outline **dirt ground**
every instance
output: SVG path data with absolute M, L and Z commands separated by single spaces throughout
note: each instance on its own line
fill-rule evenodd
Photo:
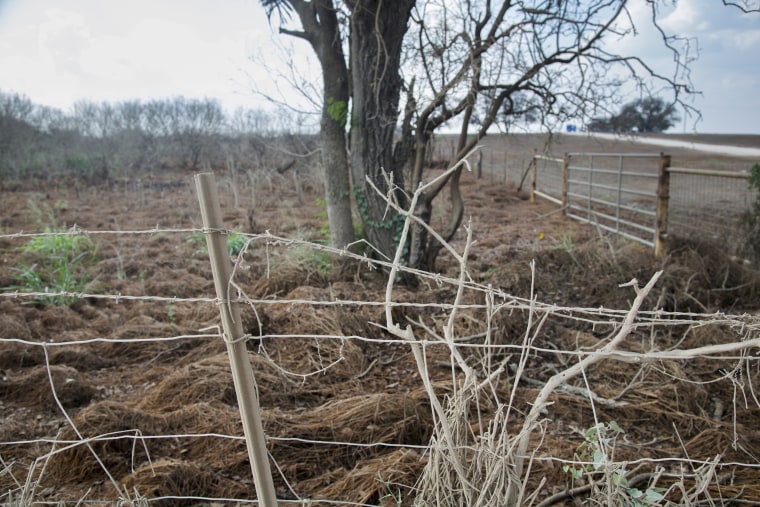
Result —
M 0 288 L 18 285 L 17 268 L 40 260 L 18 249 L 27 240 L 9 236 L 50 226 L 76 226 L 87 231 L 162 231 L 148 234 L 91 234 L 98 249 L 97 280 L 87 293 L 121 297 L 85 297 L 68 306 L 42 306 L 29 297 L 0 296 L 0 499 L 6 503 L 29 491 L 42 502 L 115 501 L 120 497 L 114 484 L 164 505 L 222 505 L 222 499 L 255 499 L 225 346 L 216 333 L 220 315 L 213 301 L 183 300 L 215 296 L 205 245 L 188 230 L 202 227 L 191 172 L 174 172 L 97 185 L 72 180 L 16 182 L 1 189 Z M 331 270 L 323 254 L 298 245 L 253 242 L 234 280 L 247 296 L 261 302 L 242 311 L 257 383 L 278 494 L 284 499 L 330 500 L 375 505 L 409 504 L 414 498 L 413 487 L 425 464 L 433 423 L 430 405 L 410 349 L 384 330 L 384 307 L 376 305 L 301 304 L 305 301 L 384 301 L 386 280 L 383 273 L 356 262 Z M 468 271 L 474 284 L 497 287 L 515 297 L 572 310 L 552 314 L 538 326 L 529 311 L 497 311 L 489 323 L 496 345 L 519 345 L 528 331 L 535 334 L 534 350 L 514 394 L 515 413 L 509 427 L 515 432 L 544 382 L 573 360 L 554 352 L 595 348 L 606 341 L 618 323 L 590 318 L 596 308 L 627 310 L 635 294 L 622 284 L 636 278 L 644 285 L 658 269 L 665 271 L 643 308 L 673 312 L 674 325 L 638 328 L 625 343 L 628 351 L 687 349 L 757 337 L 760 278 L 755 270 L 726 256 L 719 245 L 703 244 L 692 238 L 672 238 L 666 258 L 654 259 L 649 249 L 567 220 L 548 203 L 533 204 L 495 173 L 479 179 L 467 172 L 461 180 L 473 237 Z M 575 391 L 556 392 L 544 421 L 531 477 L 536 503 L 586 482 L 575 480 L 559 460 L 577 459 L 585 430 L 600 421 L 615 421 L 626 432 L 615 441 L 615 461 L 650 460 L 631 473 L 666 488 L 682 480 L 684 489 L 670 489 L 666 500 L 684 504 L 702 462 L 718 458 L 719 464 L 694 499 L 722 506 L 760 503 L 760 446 L 757 350 L 742 354 L 714 354 L 689 360 L 659 359 L 640 364 L 606 360 L 586 373 L 586 382 L 603 402 L 593 405 Z M 226 227 L 312 241 L 322 240 L 325 220 L 318 177 L 308 173 L 231 178 L 223 172 L 217 175 Z M 397 287 L 395 301 L 410 303 L 452 302 L 455 288 L 423 279 L 417 287 Z M 443 398 L 459 376 L 445 347 L 429 346 L 427 360 L 432 380 Z M 394 308 L 394 319 L 440 328 L 447 318 L 442 308 L 411 304 Z M 456 337 L 477 337 L 487 326 L 483 312 L 464 312 L 454 325 Z M 518 358 L 509 347 L 490 353 L 464 348 L 473 366 Z M 456 261 L 444 253 L 437 264 L 443 276 L 458 277 Z M 696 315 L 716 312 L 742 317 L 725 325 Z M 471 427 L 485 425 L 498 407 L 484 405 Z M 556 501 L 555 506 L 584 504 L 589 490 Z M 514 374 L 508 373 L 500 386 L 501 399 L 509 400 Z M 467 292 L 464 301 L 473 305 L 482 303 L 482 293 Z M 87 445 L 66 442 L 97 437 Z M 464 248 L 464 232 L 452 244 Z M 349 442 L 361 445 L 328 445 L 323 442 Z

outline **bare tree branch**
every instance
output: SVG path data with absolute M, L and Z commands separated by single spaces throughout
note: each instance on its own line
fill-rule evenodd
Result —
M 732 6 L 737 8 L 746 13 L 760 12 L 760 0 L 736 0 L 738 1 L 723 0 L 723 4 L 726 6 Z

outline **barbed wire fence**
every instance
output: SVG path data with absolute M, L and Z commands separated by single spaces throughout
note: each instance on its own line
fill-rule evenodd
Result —
M 561 499 L 556 495 L 595 494 L 599 497 L 638 500 L 638 493 L 648 495 L 643 505 L 667 505 L 667 498 L 679 498 L 684 505 L 713 498 L 726 475 L 758 477 L 760 462 L 751 458 L 752 447 L 742 454 L 746 418 L 756 418 L 760 404 L 757 393 L 760 341 L 760 317 L 747 314 L 672 312 L 642 306 L 659 278 L 628 284 L 634 302 L 628 309 L 570 307 L 539 301 L 532 291 L 527 299 L 475 281 L 468 272 L 468 251 L 473 239 L 469 236 L 461 253 L 446 245 L 460 266 L 457 278 L 407 269 L 401 264 L 401 247 L 395 260 L 380 261 L 312 242 L 266 234 L 246 234 L 247 246 L 236 258 L 226 300 L 211 296 L 177 297 L 105 293 L 5 291 L 0 299 L 20 304 L 52 296 L 126 304 L 138 302 L 223 306 L 234 300 L 248 313 L 264 307 L 370 309 L 383 310 L 373 334 L 313 333 L 244 335 L 243 341 L 286 340 L 338 344 L 337 354 L 317 358 L 311 370 L 294 372 L 261 347 L 253 366 L 268 364 L 285 376 L 299 378 L 329 375 L 340 364 L 354 360 L 344 344 L 354 342 L 409 347 L 430 409 L 431 440 L 415 444 L 368 438 L 316 438 L 312 436 L 272 432 L 265 437 L 269 446 L 294 444 L 325 448 L 413 450 L 417 461 L 426 456 L 418 481 L 404 493 L 418 505 L 522 505 L 551 505 Z M 55 349 L 99 343 L 140 347 L 144 343 L 168 344 L 225 340 L 219 323 L 187 333 L 165 336 L 105 337 L 38 341 L 14 337 L 0 338 L 0 344 L 39 348 L 43 351 L 47 386 L 59 413 L 65 418 L 68 437 L 61 434 L 29 439 L 10 439 L 0 442 L 0 475 L 14 485 L 3 492 L 5 502 L 16 504 L 107 501 L 102 498 L 67 498 L 45 489 L 54 461 L 76 454 L 91 456 L 97 463 L 101 480 L 113 487 L 122 505 L 141 505 L 162 501 L 262 503 L 249 497 L 211 497 L 180 493 L 151 496 L 123 484 L 107 458 L 108 444 L 127 441 L 134 462 L 128 468 L 138 468 L 134 456 L 144 452 L 150 467 L 158 468 L 158 462 L 150 457 L 153 443 L 206 440 L 229 442 L 240 450 L 246 446 L 239 431 L 181 431 L 181 423 L 158 435 L 139 424 L 90 436 L 81 430 L 81 423 L 62 402 L 49 352 Z M 730 427 L 731 447 L 739 452 L 724 460 L 725 449 L 717 445 L 709 458 L 691 458 L 675 427 L 668 438 L 681 443 L 683 454 L 616 458 L 614 429 L 601 413 L 608 407 L 646 410 L 646 394 L 635 393 L 646 373 L 634 373 L 633 380 L 618 393 L 601 393 L 591 370 L 601 362 L 628 365 L 638 372 L 657 371 L 678 387 L 722 381 L 733 387 L 733 406 L 713 407 L 711 417 L 723 432 Z M 302 248 L 342 258 L 389 272 L 385 296 L 372 300 L 251 298 L 234 276 L 245 267 L 245 252 L 255 247 L 269 250 Z M 586 450 L 571 457 L 542 454 L 541 442 L 552 437 L 552 403 L 568 402 L 569 397 L 593 413 L 595 433 L 583 440 Z M 606 329 L 609 335 L 595 345 L 561 349 L 541 338 L 550 320 Z M 379 498 L 376 493 L 357 498 L 299 498 L 273 451 L 269 452 L 273 473 L 288 486 L 295 498 L 278 498 L 280 504 L 307 505 L 386 505 L 401 498 Z M 397 297 L 396 274 L 407 271 L 434 287 L 447 286 L 454 294 L 446 301 L 413 301 Z M 233 233 L 228 230 L 201 228 L 157 228 L 147 230 L 121 231 L 70 230 L 60 234 L 93 237 L 101 235 L 135 236 Z M 541 468 L 560 468 L 587 480 L 583 488 L 538 495 L 546 485 L 534 474 Z M 692 347 L 657 340 L 678 328 L 701 333 L 720 330 L 721 342 Z M 518 339 L 505 340 L 497 320 L 520 312 L 527 317 Z M 443 350 L 449 358 L 450 383 L 434 380 L 431 362 L 432 350 Z M 707 380 L 690 378 L 677 365 L 696 360 L 717 372 Z M 40 449 L 40 455 L 30 464 L 19 463 L 13 453 L 22 448 Z M 432 318 L 398 319 L 396 309 L 420 309 Z M 464 317 L 478 328 L 472 334 L 461 336 L 456 322 Z M 531 370 L 537 357 L 551 366 L 538 380 Z M 16 240 L 54 233 L 14 233 L 0 235 L 0 239 Z M 741 487 L 746 498 L 759 493 L 745 483 Z M 406 218 L 407 231 L 416 218 L 397 208 Z M 370 363 L 355 375 L 362 375 L 374 366 Z M 265 412 L 265 428 L 273 424 Z M 250 485 L 250 479 L 238 478 L 239 482 Z M 181 459 L 181 454 L 162 458 Z M 517 391 L 530 385 L 528 393 Z

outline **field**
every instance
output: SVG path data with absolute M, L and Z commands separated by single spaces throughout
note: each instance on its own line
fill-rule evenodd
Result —
M 724 248 L 695 238 L 672 238 L 665 259 L 654 259 L 649 249 L 568 220 L 547 203 L 531 204 L 516 188 L 532 149 L 544 149 L 542 137 L 487 138 L 483 158 L 490 163 L 481 179 L 467 172 L 461 182 L 473 242 L 468 245 L 464 228 L 451 244 L 460 253 L 469 247 L 464 291 L 458 296 L 459 262 L 449 253 L 438 259 L 439 277 L 420 276 L 417 286 L 393 286 L 392 318 L 424 342 L 424 370 L 409 345 L 386 329 L 387 273 L 360 261 L 333 262 L 319 245 L 324 239 L 323 189 L 316 169 L 303 167 L 282 173 L 264 170 L 216 173 L 226 226 L 252 239 L 237 265 L 234 283 L 251 304 L 241 308 L 278 492 L 284 504 L 335 505 L 408 505 L 435 480 L 418 483 L 431 456 L 431 437 L 440 442 L 441 420 L 430 397 L 431 389 L 452 416 L 459 409 L 462 464 L 487 476 L 476 446 L 504 435 L 518 436 L 541 389 L 550 379 L 581 361 L 578 352 L 597 350 L 614 338 L 638 293 L 627 283 L 636 278 L 642 287 L 662 271 L 619 350 L 629 353 L 602 359 L 552 393 L 529 442 L 530 470 L 520 479 L 533 505 L 580 505 L 612 498 L 634 505 L 742 505 L 760 503 L 760 414 L 757 345 L 742 347 L 741 342 L 758 339 L 760 278 L 754 269 L 727 256 Z M 220 322 L 191 171 L 171 170 L 95 185 L 72 179 L 5 182 L 1 192 L 0 287 L 8 288 L 0 298 L 0 493 L 2 503 L 25 500 L 42 502 L 113 501 L 141 496 L 161 505 L 223 505 L 253 499 L 255 495 L 225 345 L 218 333 Z M 30 275 L 56 269 L 48 261 L 57 256 L 21 234 L 74 226 L 90 233 L 75 268 L 91 282 L 72 289 L 87 295 L 53 305 L 50 298 L 19 295 Z M 734 169 L 749 166 L 746 160 L 669 149 L 680 166 Z M 563 137 L 551 148 L 557 153 L 583 150 L 642 151 L 641 146 Z M 468 399 L 461 396 L 472 377 L 488 388 Z M 456 353 L 436 338 L 449 327 Z M 455 300 L 462 308 L 450 319 Z

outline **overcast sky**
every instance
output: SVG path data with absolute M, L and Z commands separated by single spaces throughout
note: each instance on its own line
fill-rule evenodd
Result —
M 162 98 L 175 96 L 219 98 L 229 110 L 237 106 L 255 107 L 264 105 L 260 97 L 250 91 L 252 87 L 264 88 L 272 71 L 251 62 L 250 56 L 262 55 L 274 68 L 280 57 L 271 44 L 272 32 L 258 0 L 143 0 L 117 1 L 91 0 L 0 0 L 0 91 L 24 93 L 35 102 L 68 110 L 76 100 L 115 101 L 136 98 Z M 695 88 L 704 93 L 692 104 L 702 111 L 704 118 L 696 130 L 707 133 L 760 133 L 760 14 L 742 14 L 737 9 L 724 7 L 719 0 L 678 0 L 674 9 L 671 0 L 662 0 L 666 16 L 664 26 L 675 33 L 698 38 L 699 60 L 694 63 L 692 77 Z M 644 57 L 668 59 L 653 32 L 643 29 L 638 39 L 626 45 Z M 296 44 L 297 57 L 307 58 L 310 51 L 305 44 Z M 672 130 L 691 132 L 694 126 L 691 122 Z M 635 17 L 645 12 L 634 5 L 632 12 Z

